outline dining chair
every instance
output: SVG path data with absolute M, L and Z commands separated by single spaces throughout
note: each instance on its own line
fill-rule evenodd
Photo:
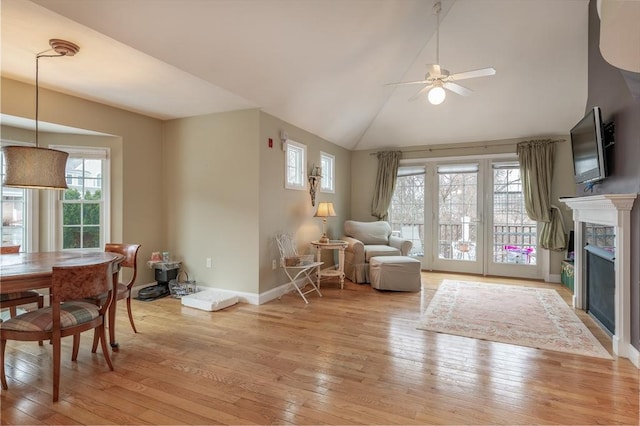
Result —
M 111 260 L 98 264 L 79 266 L 53 266 L 52 271 L 51 306 L 19 315 L 0 324 L 0 379 L 3 390 L 8 389 L 5 373 L 5 352 L 7 340 L 27 341 L 44 340 L 51 340 L 53 348 L 53 402 L 58 401 L 61 366 L 61 337 L 74 336 L 73 344 L 74 360 L 78 350 L 80 332 L 96 329 L 100 337 L 103 355 L 110 369 L 114 370 L 107 347 L 105 326 L 108 309 L 115 296 Z M 99 306 L 82 299 L 94 297 L 105 293 L 104 303 Z
M 131 290 L 135 282 L 137 274 L 137 255 L 141 245 L 133 244 L 107 243 L 105 246 L 105 252 L 110 252 L 120 254 L 125 257 L 124 261 L 120 264 L 121 269 L 128 268 L 131 274 L 129 280 L 125 283 L 119 282 L 116 290 L 115 301 L 126 299 L 129 320 L 134 333 L 137 333 L 132 313 L 131 300 Z M 109 316 L 109 327 L 110 341 L 115 341 L 115 313 Z M 95 352 L 97 348 L 98 340 L 97 334 L 94 334 L 94 339 L 92 351 Z
M 0 310 L 9 309 L 11 319 L 17 315 L 17 307 L 33 303 L 37 304 L 38 308 L 43 308 L 44 304 L 44 299 L 42 295 L 36 291 L 32 290 L 24 291 L 9 293 L 4 293 L 0 294 Z M 20 250 L 21 245 L 13 245 L 9 246 L 0 246 L 0 255 L 11 254 L 17 254 Z M 39 345 L 43 345 L 41 341 Z

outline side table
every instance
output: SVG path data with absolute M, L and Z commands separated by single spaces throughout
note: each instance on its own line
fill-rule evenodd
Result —
M 344 271 L 344 262 L 345 250 L 348 244 L 345 240 L 330 240 L 326 243 L 322 243 L 318 241 L 312 241 L 311 244 L 316 248 L 317 254 L 316 256 L 319 263 L 321 260 L 321 253 L 323 249 L 335 250 L 339 250 L 339 256 L 338 269 L 328 268 L 324 270 L 320 270 L 317 277 L 318 283 L 318 288 L 320 285 L 320 281 L 321 277 L 327 277 L 336 276 L 340 278 L 340 283 L 341 289 L 343 289 L 345 276 Z

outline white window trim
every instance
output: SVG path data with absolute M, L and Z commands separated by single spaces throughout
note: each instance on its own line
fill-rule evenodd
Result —
M 81 249 L 84 250 L 91 250 L 102 251 L 105 243 L 111 234 L 110 223 L 111 225 L 111 215 L 110 200 L 111 196 L 110 185 L 110 148 L 105 147 L 56 146 L 52 145 L 48 148 L 64 151 L 69 153 L 70 158 L 100 159 L 105 161 L 102 179 L 103 185 L 103 207 L 100 227 L 101 225 L 100 247 L 93 249 Z M 62 204 L 61 196 L 64 191 L 47 191 L 48 195 L 47 200 L 51 214 L 47 219 L 49 234 L 49 244 L 48 251 L 62 251 Z
M 307 190 L 306 168 L 306 164 L 307 152 L 306 145 L 296 142 L 292 140 L 286 140 L 285 145 L 284 155 L 285 181 L 285 189 L 302 190 Z M 297 171 L 296 172 L 298 175 L 298 179 L 301 183 L 300 185 L 292 183 L 289 183 L 289 173 L 288 160 L 289 148 L 290 146 L 302 150 L 302 158 Z
M 325 167 L 322 167 L 322 177 L 321 181 L 320 192 L 327 193 L 335 193 L 335 156 L 326 152 L 320 151 L 320 164 L 322 164 L 323 157 L 328 159 L 331 165 L 330 170 L 325 170 Z M 325 183 L 329 185 L 325 187 Z

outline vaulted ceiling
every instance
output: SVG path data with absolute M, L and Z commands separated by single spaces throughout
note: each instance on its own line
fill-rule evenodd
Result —
M 34 83 L 35 54 L 47 49 L 49 38 L 62 38 L 80 45 L 80 53 L 72 58 L 41 61 L 40 86 L 162 119 L 169 119 L 255 107 L 348 149 L 377 149 L 383 147 L 427 145 L 564 134 L 583 116 L 587 94 L 587 40 L 588 0 L 443 0 L 440 21 L 440 64 L 453 73 L 492 66 L 497 75 L 459 82 L 474 92 L 466 98 L 450 92 L 443 104 L 434 107 L 423 99 L 409 100 L 422 86 L 386 86 L 391 82 L 424 79 L 427 64 L 436 63 L 436 17 L 430 0 L 2 0 L 2 75 L 12 79 Z

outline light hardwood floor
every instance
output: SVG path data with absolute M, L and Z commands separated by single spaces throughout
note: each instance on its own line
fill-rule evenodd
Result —
M 566 301 L 571 295 L 560 286 L 537 282 L 424 272 L 422 293 L 377 292 L 368 286 L 346 282 L 344 291 L 334 282 L 322 283 L 323 298 L 311 294 L 308 306 L 293 292 L 261 306 L 241 304 L 213 313 L 181 307 L 179 300 L 167 298 L 152 302 L 132 301 L 138 334 L 131 332 L 124 304 L 120 304 L 117 333 L 121 348 L 113 357 L 115 371 L 110 373 L 101 354 L 90 354 L 91 334 L 84 334 L 77 364 L 70 361 L 71 339 L 64 342 L 60 402 L 51 404 L 50 346 L 33 343 L 9 342 L 6 359 L 9 390 L 1 392 L 1 424 L 288 424 L 639 424 L 639 372 L 627 359 L 606 360 L 509 345 L 417 330 L 415 325 L 442 280 L 448 278 L 557 288 Z M 610 340 L 584 315 L 579 315 L 610 351 Z

